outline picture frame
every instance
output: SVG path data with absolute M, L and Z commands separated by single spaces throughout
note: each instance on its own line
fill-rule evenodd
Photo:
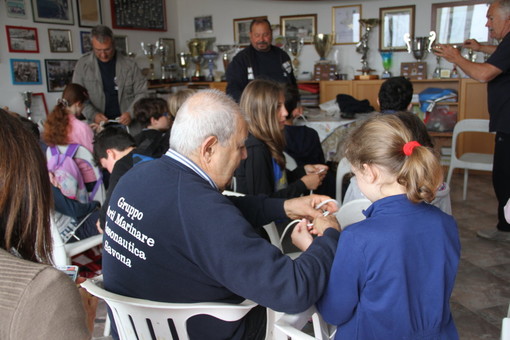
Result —
M 6 13 L 8 17 L 15 18 L 25 18 L 27 17 L 25 4 L 25 0 L 7 0 L 5 1 L 6 9 Z
M 59 92 L 63 91 L 66 85 L 72 82 L 72 78 L 77 59 L 45 59 L 46 78 L 47 88 L 48 92 Z
M 362 15 L 362 4 L 357 5 L 337 6 L 332 7 L 332 31 L 335 35 L 335 40 L 334 45 L 342 45 L 357 44 L 361 38 L 361 26 L 359 22 Z
M 37 85 L 42 84 L 41 68 L 41 64 L 39 60 L 21 59 L 10 59 L 10 63 L 12 79 L 12 85 Z
M 112 28 L 137 30 L 160 31 L 167 31 L 166 24 L 166 17 L 165 0 L 145 0 L 143 5 L 138 1 L 110 0 L 112 23 Z
M 48 29 L 49 43 L 50 47 L 50 51 L 54 53 L 69 53 L 73 51 L 72 43 L 71 30 L 63 29 Z
M 411 37 L 414 37 L 415 27 L 415 5 L 411 5 L 405 6 L 380 8 L 379 13 L 380 24 L 379 37 L 379 51 L 407 51 L 407 46 L 404 40 L 404 34 L 409 33 Z
M 292 37 L 303 38 L 304 44 L 312 44 L 315 35 L 317 31 L 317 14 L 303 14 L 305 15 L 280 16 L 280 23 L 281 35 L 285 37 L 288 36 Z
M 128 45 L 127 36 L 123 35 L 114 35 L 113 37 L 113 41 L 115 48 L 116 51 L 126 56 L 127 56 L 129 51 L 128 49 Z
M 194 20 L 195 33 L 198 34 L 208 33 L 212 33 L 213 31 L 213 24 L 212 15 L 208 15 L 210 16 L 205 16 L 195 17 Z
M 53 0 L 31 0 L 32 6 L 33 20 L 34 22 L 45 23 L 57 24 L 70 25 L 74 25 L 74 20 L 72 0 L 61 0 L 57 1 Z
M 49 114 L 48 109 L 44 93 L 40 92 L 36 93 L 32 93 L 31 116 L 32 120 L 37 123 L 38 122 L 43 121 L 47 118 L 48 112 Z
M 253 20 L 258 19 L 266 19 L 267 21 L 267 16 L 260 16 L 258 17 L 249 17 L 233 19 L 233 27 L 234 43 L 242 47 L 247 47 L 250 43 L 250 35 L 249 37 L 250 29 L 250 25 Z
M 444 44 L 456 44 L 461 45 L 467 39 L 475 39 L 481 43 L 485 43 L 490 42 L 489 32 L 487 27 L 482 24 L 486 22 L 486 14 L 491 1 L 486 0 L 472 0 L 468 1 L 462 1 L 438 3 L 432 4 L 431 23 L 431 30 L 435 31 L 437 36 L 435 43 Z M 481 23 L 473 25 L 471 23 Z
M 160 44 L 164 44 L 168 46 L 169 51 L 167 56 L 169 64 L 175 64 L 176 62 L 176 56 L 175 43 L 175 39 L 169 38 L 159 38 Z
M 77 5 L 78 23 L 79 27 L 93 27 L 102 24 L 102 16 L 101 5 L 100 0 L 76 0 Z
M 80 37 L 81 53 L 84 54 L 92 51 L 91 36 L 91 32 L 85 31 L 80 31 Z
M 6 32 L 9 52 L 34 53 L 39 53 L 39 49 L 38 36 L 37 28 L 30 27 L 16 26 L 11 26 L 5 25 Z

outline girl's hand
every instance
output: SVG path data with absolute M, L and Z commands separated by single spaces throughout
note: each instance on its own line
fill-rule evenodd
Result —
M 316 190 L 322 183 L 322 179 L 320 175 L 318 174 L 308 174 L 304 176 L 301 179 L 305 185 L 308 190 Z
M 306 251 L 306 250 L 310 245 L 313 241 L 313 237 L 308 231 L 307 225 L 309 222 L 305 219 L 303 219 L 295 226 L 291 235 L 292 243 L 302 251 Z

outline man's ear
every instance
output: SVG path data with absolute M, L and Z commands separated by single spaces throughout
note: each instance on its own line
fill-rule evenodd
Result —
M 213 156 L 219 143 L 218 144 L 218 140 L 216 136 L 208 136 L 204 141 L 201 146 L 200 153 L 200 157 L 207 163 L 209 163 Z

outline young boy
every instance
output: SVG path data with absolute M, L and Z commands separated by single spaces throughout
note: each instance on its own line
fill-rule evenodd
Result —
M 154 158 L 159 158 L 169 149 L 169 135 L 172 122 L 172 118 L 169 114 L 167 102 L 161 98 L 155 98 L 149 97 L 143 98 L 136 102 L 134 106 L 134 115 L 136 120 L 140 123 L 143 128 L 142 132 L 135 136 L 135 141 L 137 145 L 137 152 L 144 155 Z

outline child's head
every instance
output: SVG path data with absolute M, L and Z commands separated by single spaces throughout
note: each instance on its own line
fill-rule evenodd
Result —
M 412 99 L 413 91 L 413 85 L 407 78 L 403 77 L 393 77 L 386 80 L 381 86 L 378 96 L 378 100 L 380 107 L 380 112 L 389 111 L 404 111 L 408 110 L 410 104 Z
M 425 201 L 429 202 L 433 200 L 437 189 L 443 181 L 443 172 L 438 159 L 429 147 L 418 146 L 413 134 L 396 115 L 375 115 L 367 120 L 350 134 L 345 143 L 345 155 L 351 164 L 354 172 L 365 174 L 372 167 L 376 167 L 383 175 L 373 181 L 381 180 L 385 175 L 387 182 L 379 183 L 382 193 L 385 186 L 397 184 L 403 188 L 409 199 L 414 202 Z M 360 184 L 360 189 L 363 190 Z
M 303 109 L 301 105 L 299 91 L 297 87 L 292 85 L 287 85 L 285 88 L 285 107 L 288 113 L 287 120 L 291 121 L 295 118 L 303 114 Z
M 118 155 L 128 153 L 136 147 L 136 144 L 132 136 L 122 128 L 114 126 L 109 126 L 105 128 L 94 137 L 93 146 L 94 160 L 95 158 L 96 163 L 100 165 L 111 173 L 116 162 L 119 158 Z
M 433 144 L 432 140 L 424 123 L 417 115 L 410 112 L 404 111 L 400 111 L 395 114 L 404 124 L 410 131 L 412 135 L 414 140 L 418 141 L 422 145 L 428 147 L 433 148 Z
M 167 103 L 164 99 L 155 97 L 147 97 L 139 100 L 135 103 L 133 109 L 135 118 L 144 128 L 148 128 L 157 130 L 162 131 L 167 131 L 171 127 L 172 119 L 169 115 Z
M 284 134 L 283 132 L 285 120 L 288 114 L 284 104 L 285 103 L 284 90 L 281 84 L 270 80 L 261 79 L 257 79 L 250 82 L 243 91 L 240 101 L 241 108 L 247 116 L 250 133 L 263 142 L 269 147 L 272 156 L 277 161 L 279 165 L 285 167 L 285 163 L 283 155 L 283 151 L 285 144 Z
M 170 114 L 173 116 L 174 120 L 179 109 L 185 101 L 195 93 L 196 93 L 196 90 L 187 88 L 186 89 L 182 89 L 168 97 L 167 101 Z
M 81 108 L 82 104 L 88 99 L 88 92 L 84 87 L 79 84 L 74 83 L 70 83 L 65 87 L 63 91 L 62 96 L 58 101 L 57 106 L 61 106 L 62 108 L 67 109 L 71 108 L 74 104 L 78 104 Z

